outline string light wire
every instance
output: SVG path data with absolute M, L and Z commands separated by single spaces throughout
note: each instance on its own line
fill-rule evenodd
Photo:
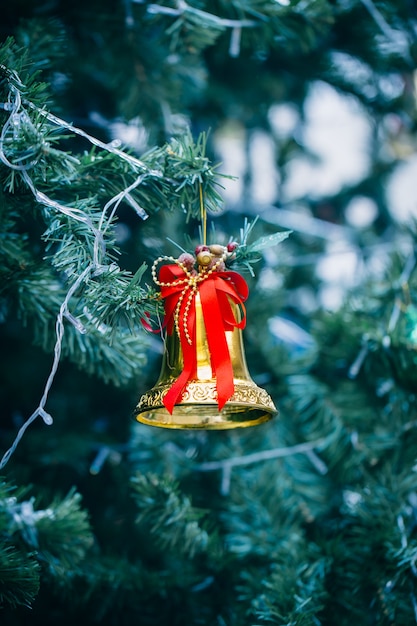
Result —
M 53 419 L 51 415 L 46 412 L 45 408 L 50 390 L 52 385 L 59 365 L 61 354 L 63 335 L 64 337 L 64 318 L 68 312 L 68 306 L 71 298 L 84 281 L 95 265 L 91 264 L 78 276 L 77 279 L 69 289 L 61 306 L 56 319 L 56 340 L 54 350 L 54 357 L 52 367 L 47 380 L 41 399 L 37 408 L 32 414 L 24 423 L 19 430 L 12 445 L 3 456 L 0 462 L 0 469 L 3 469 L 16 449 L 27 429 L 38 417 L 41 417 L 46 425 L 52 425 Z

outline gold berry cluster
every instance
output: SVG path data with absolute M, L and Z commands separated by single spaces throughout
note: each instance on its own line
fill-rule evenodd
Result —
M 197 264 L 199 272 L 225 271 L 225 261 L 233 256 L 238 244 L 235 242 L 231 242 L 226 246 L 217 244 L 207 245 L 200 244 L 195 249 L 195 257 L 189 253 L 183 253 L 177 260 L 186 267 L 188 271 L 195 271 L 195 265 Z

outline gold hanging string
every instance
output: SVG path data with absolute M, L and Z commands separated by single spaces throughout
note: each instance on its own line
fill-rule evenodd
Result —
M 206 245 L 207 233 L 207 213 L 206 209 L 204 205 L 203 195 L 203 191 L 201 182 L 200 181 L 199 186 L 200 205 L 201 215 L 202 228 L 203 240 L 203 245 Z

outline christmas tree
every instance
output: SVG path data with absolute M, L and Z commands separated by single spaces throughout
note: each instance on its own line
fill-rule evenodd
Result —
M 63 624 L 146 625 L 407 625 L 417 623 L 417 569 L 416 379 L 417 357 L 416 195 L 413 184 L 416 129 L 415 70 L 417 17 L 410 2 L 359 0 L 239 0 L 55 2 L 19 0 L 2 8 L 0 55 L 0 207 L 1 339 L 0 616 L 4 626 Z M 221 245 L 236 241 L 232 263 L 249 284 L 244 348 L 252 377 L 274 400 L 280 415 L 254 428 L 219 430 L 160 429 L 136 423 L 133 416 L 139 397 L 156 383 L 164 343 L 145 327 L 163 318 L 161 299 L 150 270 L 155 259 L 193 252 L 202 241 L 202 201 L 208 216 L 209 239 Z

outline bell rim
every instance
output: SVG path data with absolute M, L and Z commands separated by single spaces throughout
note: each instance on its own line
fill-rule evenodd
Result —
M 271 401 L 271 404 L 249 403 L 234 401 L 231 399 L 225 403 L 224 407 L 235 407 L 262 410 L 269 413 L 273 416 L 279 414 L 279 411 Z M 207 407 L 219 408 L 216 402 L 178 402 L 174 407 L 188 407 L 190 408 Z M 139 415 L 145 413 L 156 410 L 165 409 L 164 403 L 160 403 L 150 406 L 142 407 L 138 404 L 136 408 L 135 415 Z
M 266 390 L 258 386 L 251 380 L 235 380 L 235 389 L 233 395 L 226 401 L 225 406 L 233 405 L 237 407 L 251 407 L 254 409 L 264 410 L 272 414 L 277 414 L 278 412 L 272 399 Z M 188 381 L 181 399 L 175 406 L 199 407 L 197 406 L 217 406 L 217 392 L 215 379 L 208 381 Z M 163 409 L 164 407 L 163 398 L 170 388 L 171 382 L 165 383 L 156 385 L 151 389 L 142 395 L 136 407 L 136 415 L 149 411 Z
M 272 412 L 264 410 L 263 415 L 254 420 L 246 420 L 238 422 L 230 421 L 192 423 L 182 424 L 171 421 L 156 420 L 146 419 L 146 413 L 152 413 L 152 410 L 146 410 L 136 415 L 136 421 L 144 425 L 175 430 L 203 430 L 207 431 L 230 430 L 238 428 L 245 428 L 260 425 L 268 422 L 275 416 Z

